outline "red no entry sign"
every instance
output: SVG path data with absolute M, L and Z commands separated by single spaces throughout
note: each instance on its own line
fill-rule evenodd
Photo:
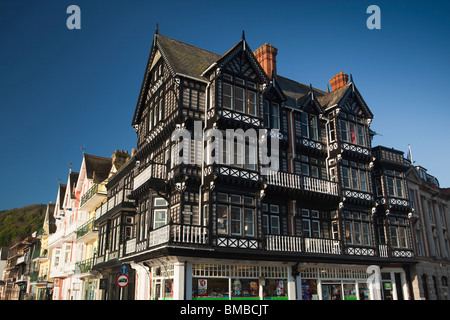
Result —
M 129 283 L 129 279 L 127 275 L 123 274 L 122 274 L 118 276 L 116 282 L 119 287 L 126 287 L 128 284 Z

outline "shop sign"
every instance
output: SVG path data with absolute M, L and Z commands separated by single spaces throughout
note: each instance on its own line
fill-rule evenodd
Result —
M 107 279 L 100 279 L 99 289 L 101 290 L 105 290 L 107 289 L 108 281 Z

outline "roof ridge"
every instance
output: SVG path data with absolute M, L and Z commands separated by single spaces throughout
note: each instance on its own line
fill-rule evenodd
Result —
M 297 84 L 299 84 L 306 87 L 311 88 L 311 87 L 314 89 L 312 90 L 319 91 L 321 93 L 326 94 L 327 92 L 322 90 L 315 87 L 310 86 L 295 80 L 279 75 L 276 76 L 279 77 L 280 77 L 289 81 L 294 82 Z
M 180 40 L 169 37 L 160 34 L 156 34 L 157 38 L 160 37 L 162 37 L 170 40 L 173 41 L 189 46 L 204 51 L 214 54 L 218 55 L 219 56 L 223 56 L 215 52 L 210 51 L 205 49 L 188 43 L 181 41 Z
M 99 156 L 90 154 L 86 154 L 85 152 L 84 156 L 86 156 L 99 159 L 112 161 L 112 159 L 107 157 Z

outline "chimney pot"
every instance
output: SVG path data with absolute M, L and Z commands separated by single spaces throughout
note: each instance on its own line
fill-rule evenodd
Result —
M 272 75 L 276 78 L 277 74 L 276 61 L 276 57 L 278 50 L 278 49 L 271 45 L 267 43 L 265 43 L 265 44 L 256 50 L 254 51 L 254 55 L 269 78 L 273 76 Z
M 331 77 L 333 78 L 329 80 L 329 82 L 332 88 L 332 91 L 334 91 L 344 86 L 348 83 L 348 75 L 342 72 L 341 72 Z

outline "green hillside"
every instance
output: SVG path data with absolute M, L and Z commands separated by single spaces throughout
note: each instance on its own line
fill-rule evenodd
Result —
M 46 209 L 46 205 L 42 204 L 35 204 L 23 207 L 0 211 L 0 246 L 8 246 L 11 240 L 18 236 L 27 236 L 42 227 L 45 216 Z

